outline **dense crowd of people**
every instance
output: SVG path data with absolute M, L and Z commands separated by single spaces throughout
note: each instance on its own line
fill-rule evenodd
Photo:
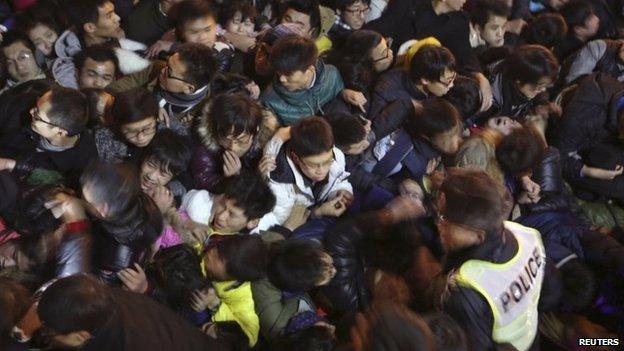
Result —
M 131 350 L 381 350 L 586 350 L 587 341 L 615 351 L 624 341 L 624 2 L 610 0 L 0 0 L 0 349 L 13 351 L 34 349 Z

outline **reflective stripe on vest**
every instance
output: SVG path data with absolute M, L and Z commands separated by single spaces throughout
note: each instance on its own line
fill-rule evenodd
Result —
M 514 235 L 518 243 L 518 251 L 515 256 L 506 263 L 500 264 L 477 260 L 469 260 L 460 267 L 456 276 L 458 284 L 477 290 L 487 301 L 493 314 L 494 320 L 492 338 L 496 343 L 509 343 L 520 351 L 529 349 L 537 333 L 538 321 L 538 313 L 537 308 L 545 270 L 545 251 L 538 231 L 512 222 L 504 222 L 505 228 Z

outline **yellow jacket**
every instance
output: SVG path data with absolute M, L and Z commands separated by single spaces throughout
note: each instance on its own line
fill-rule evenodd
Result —
M 213 285 L 217 295 L 221 301 L 221 305 L 211 319 L 214 322 L 235 321 L 241 328 L 248 338 L 250 347 L 252 347 L 257 343 L 260 326 L 259 319 L 255 311 L 255 307 L 250 282 L 245 282 L 240 285 L 234 281 L 229 281 L 225 282 L 214 282 Z

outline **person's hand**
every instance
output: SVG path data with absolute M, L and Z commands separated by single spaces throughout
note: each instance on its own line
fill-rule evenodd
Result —
M 258 167 L 258 169 L 260 173 L 264 178 L 268 178 L 268 176 L 272 171 L 276 169 L 276 160 L 274 156 L 268 155 L 264 155 L 260 161 Z
M 285 227 L 291 231 L 293 231 L 305 223 L 309 219 L 310 212 L 304 204 L 300 203 L 295 203 L 291 210 L 291 212 L 289 216 L 283 225 Z
M 362 122 L 364 123 L 363 125 L 365 132 L 366 136 L 367 135 L 371 132 L 372 128 L 371 129 L 372 123 L 372 121 L 368 119 L 366 119 Z
M 479 81 L 479 85 L 482 96 L 482 105 L 479 111 L 485 111 L 489 109 L 492 105 L 493 101 L 493 95 L 491 85 L 488 79 L 481 73 L 476 73 L 475 78 Z
M 526 21 L 520 18 L 513 20 L 507 21 L 504 27 L 506 32 L 512 33 L 517 35 L 521 34 L 523 28 L 527 25 Z
M 85 220 L 88 218 L 85 212 L 82 200 L 63 192 L 59 192 L 54 199 L 45 203 L 44 206 L 51 211 L 55 218 L 61 218 L 65 224 Z
M 170 118 L 168 113 L 165 108 L 161 107 L 159 109 L 157 121 L 160 123 L 164 123 L 166 127 L 170 127 Z
M 290 133 L 291 128 L 289 125 L 288 127 L 284 127 L 280 128 L 275 132 L 274 137 L 277 137 L 283 141 L 285 141 L 284 142 L 289 140 L 291 136 Z
M 4 170 L 11 171 L 13 170 L 16 164 L 16 161 L 12 159 L 4 158 L 0 158 L 0 171 Z
M 227 150 L 223 154 L 223 172 L 225 177 L 233 176 L 239 174 L 242 167 L 241 161 L 238 156 L 231 151 Z
M 162 213 L 166 213 L 170 208 L 174 207 L 174 198 L 169 189 L 165 186 L 157 186 L 146 193 L 152 198 L 152 199 Z
M 426 212 L 422 203 L 423 200 L 401 195 L 397 197 L 390 202 L 383 211 L 387 211 L 391 216 L 393 222 L 398 222 L 409 219 L 417 218 L 421 216 Z
M 517 199 L 518 204 L 527 204 L 538 203 L 541 199 L 540 195 L 534 196 L 530 196 L 528 192 L 523 190 Z
M 205 288 L 207 289 L 197 290 L 192 293 L 191 302 L 191 307 L 197 312 L 201 312 L 207 309 L 211 310 L 215 308 L 220 304 L 220 300 L 216 294 L 216 291 L 212 288 Z
M 259 98 L 261 91 L 259 86 L 253 81 L 252 82 L 247 84 L 245 87 L 245 88 L 248 92 L 251 98 L 256 100 Z
M 156 57 L 162 52 L 168 52 L 171 48 L 172 47 L 174 42 L 172 41 L 158 40 L 158 41 L 145 50 L 145 57 L 149 59 L 152 59 Z
M 400 194 L 407 196 L 415 200 L 421 201 L 424 197 L 424 193 L 422 189 L 419 184 L 415 181 L 411 179 L 406 179 L 400 183 L 398 189 Z
M 528 176 L 523 176 L 521 179 L 521 183 L 522 187 L 527 193 L 527 194 L 531 200 L 539 198 L 541 189 L 540 185 L 532 181 L 530 177 Z
M 124 288 L 128 290 L 133 292 L 142 294 L 146 292 L 148 288 L 148 283 L 146 275 L 144 271 L 138 263 L 134 263 L 134 268 L 126 268 L 122 270 L 117 273 L 118 278 L 122 281 Z
M 210 235 L 211 231 L 209 226 L 202 224 L 189 220 L 186 225 L 186 227 L 195 241 L 201 244 L 203 244 Z
M 622 165 L 617 165 L 615 170 L 609 170 L 593 167 L 583 166 L 581 173 L 585 176 L 591 178 L 603 180 L 612 180 L 616 177 L 622 175 L 624 168 Z
M 343 89 L 341 95 L 344 101 L 350 104 L 359 108 L 361 112 L 366 112 L 365 107 L 367 100 L 362 92 L 354 90 L 348 89 Z
M 437 157 L 430 160 L 428 162 L 426 169 L 426 174 L 429 175 L 431 174 L 437 169 L 441 162 L 441 157 Z
M 314 212 L 315 217 L 327 216 L 332 217 L 338 217 L 342 215 L 346 210 L 353 199 L 353 195 L 346 191 L 342 193 L 339 192 L 337 196 L 332 199 L 327 201 L 320 206 L 315 209 Z

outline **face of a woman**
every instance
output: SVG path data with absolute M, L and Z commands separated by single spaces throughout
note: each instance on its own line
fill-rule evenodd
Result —
M 488 127 L 499 132 L 503 135 L 506 136 L 510 134 L 515 130 L 521 128 L 521 124 L 518 122 L 508 117 L 503 116 L 499 117 L 490 118 L 487 122 Z
M 240 11 L 237 11 L 233 17 L 233 18 L 228 21 L 225 28 L 227 32 L 233 33 L 250 36 L 254 33 L 254 22 L 249 18 L 243 19 Z
M 528 99 L 533 99 L 538 95 L 546 91 L 554 82 L 548 77 L 543 77 L 536 83 L 528 83 L 522 84 L 518 82 L 517 85 L 520 92 Z
M 35 45 L 39 51 L 40 51 L 47 57 L 51 55 L 53 51 L 54 45 L 58 37 L 57 33 L 49 27 L 43 24 L 38 24 L 27 33 L 29 38 Z
M 382 38 L 381 42 L 372 50 L 371 55 L 371 59 L 374 65 L 375 71 L 379 73 L 384 71 L 388 69 L 392 65 L 394 58 L 393 52 L 389 44 L 385 38 Z

